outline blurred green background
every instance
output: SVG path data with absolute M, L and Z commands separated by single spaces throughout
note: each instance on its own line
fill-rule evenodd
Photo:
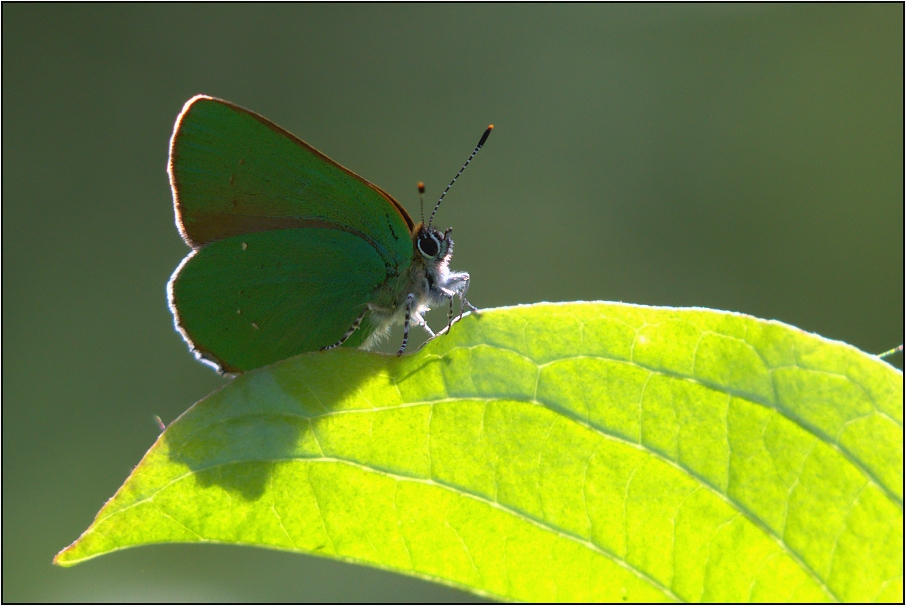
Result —
M 903 5 L 245 5 L 6 5 L 2 7 L 2 362 L 3 601 L 440 601 L 470 598 L 455 590 L 388 573 L 311 557 L 248 548 L 173 545 L 127 550 L 63 570 L 50 565 L 55 553 L 77 538 L 156 438 L 155 413 L 168 422 L 224 381 L 190 355 L 173 326 L 164 295 L 167 278 L 188 250 L 176 232 L 165 168 L 172 124 L 186 99 L 201 92 L 233 101 L 268 117 L 394 195 L 417 214 L 416 182 L 423 179 L 433 200 L 459 168 L 488 122 L 497 126 L 487 145 L 445 201 L 437 226 L 455 226 L 454 268 L 471 272 L 470 298 L 479 308 L 542 301 L 605 299 L 656 305 L 705 306 L 778 319 L 876 353 L 902 342 L 904 313 Z

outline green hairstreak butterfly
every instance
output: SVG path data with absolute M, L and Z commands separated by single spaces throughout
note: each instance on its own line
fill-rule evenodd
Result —
M 180 264 L 168 283 L 168 297 L 175 324 L 197 358 L 223 372 L 239 372 L 257 368 L 300 353 L 341 346 L 371 347 L 394 325 L 403 322 L 404 338 L 398 354 L 405 350 L 410 324 L 421 325 L 433 335 L 422 316 L 428 309 L 449 301 L 451 322 L 454 296 L 460 297 L 461 308 L 473 308 L 466 298 L 470 275 L 448 269 L 453 249 L 451 228 L 442 233 L 431 225 L 442 198 L 484 143 L 493 127 L 488 127 L 474 151 L 438 201 L 427 224 L 415 221 L 391 195 L 340 165 L 264 117 L 226 101 L 201 95 L 189 99 L 177 119 L 171 140 L 168 169 L 178 229 L 192 251 Z

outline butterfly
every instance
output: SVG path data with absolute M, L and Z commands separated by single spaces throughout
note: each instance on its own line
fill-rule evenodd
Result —
M 197 358 L 223 373 L 237 373 L 267 365 L 297 354 L 343 346 L 372 347 L 396 324 L 403 323 L 404 335 L 397 356 L 406 350 L 410 325 L 422 326 L 434 337 L 423 316 L 427 310 L 449 302 L 448 329 L 453 320 L 453 297 L 460 297 L 460 317 L 466 308 L 478 311 L 466 300 L 470 274 L 448 268 L 453 252 L 452 228 L 442 232 L 431 225 L 444 196 L 487 139 L 494 125 L 487 128 L 473 152 L 440 198 L 427 223 L 417 223 L 393 197 L 262 116 L 224 100 L 198 94 L 187 102 L 178 117 L 171 137 L 168 170 L 179 233 L 192 250 L 178 266 L 168 284 L 168 298 L 175 325 Z

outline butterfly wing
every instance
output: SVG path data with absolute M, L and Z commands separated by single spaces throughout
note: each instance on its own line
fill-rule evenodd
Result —
M 235 235 L 297 227 L 335 225 L 356 233 L 370 242 L 393 269 L 407 266 L 412 255 L 411 232 L 414 223 L 404 208 L 387 193 L 333 161 L 288 132 L 259 115 L 225 101 L 197 95 L 186 103 L 176 123 L 170 146 L 169 172 L 178 226 L 186 242 L 194 248 Z
M 336 343 L 364 309 L 386 277 L 384 260 L 367 241 L 346 231 L 324 228 L 298 228 L 234 236 L 211 243 L 187 257 L 175 273 L 168 288 L 170 303 L 179 330 L 200 359 L 212 363 L 224 372 L 238 372 L 260 367 L 294 355 Z M 348 345 L 359 345 L 374 329 L 365 323 L 348 341 Z
M 167 291 L 177 327 L 198 356 L 228 372 L 248 370 L 337 342 L 383 285 L 406 276 L 412 259 L 411 216 L 390 196 L 263 117 L 228 102 L 199 95 L 186 103 L 171 136 L 169 172 L 178 226 L 185 241 L 195 249 L 173 275 Z M 366 323 L 346 344 L 356 346 L 374 329 Z

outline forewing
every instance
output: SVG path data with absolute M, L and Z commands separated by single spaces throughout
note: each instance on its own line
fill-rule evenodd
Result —
M 225 101 L 198 95 L 187 102 L 175 125 L 170 147 L 169 172 L 178 225 L 186 242 L 195 248 L 214 241 L 242 234 L 298 227 L 339 226 L 367 240 L 391 265 L 405 268 L 412 253 L 411 236 L 412 218 L 389 194 L 336 163 L 299 139 L 261 116 Z
M 226 372 L 246 371 L 307 351 L 314 351 L 337 342 L 371 301 L 375 291 L 388 279 L 384 260 L 366 240 L 346 231 L 322 228 L 299 228 L 241 235 L 213 242 L 188 256 L 172 276 L 168 291 L 176 325 L 196 354 Z M 352 346 L 360 344 L 371 330 L 367 323 L 346 343 Z

